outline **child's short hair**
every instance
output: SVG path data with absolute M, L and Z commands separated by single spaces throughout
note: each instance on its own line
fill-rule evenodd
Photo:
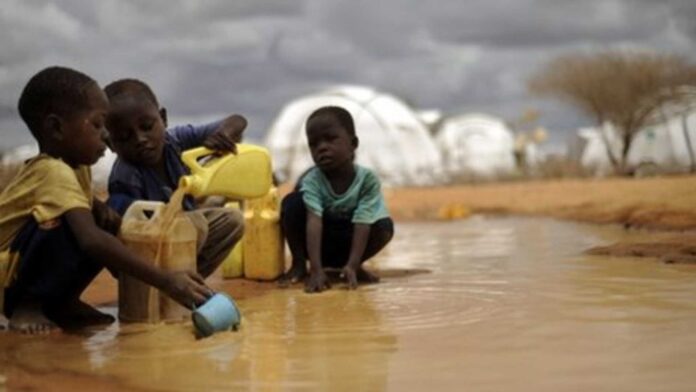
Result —
M 130 78 L 125 78 L 112 82 L 105 87 L 104 91 L 110 101 L 111 100 L 120 95 L 127 94 L 142 95 L 153 104 L 157 107 L 159 107 L 158 101 L 154 93 L 146 83 L 138 79 Z
M 341 107 L 337 106 L 326 106 L 318 109 L 313 112 L 309 117 L 307 121 L 311 120 L 315 117 L 328 114 L 334 116 L 342 127 L 348 131 L 350 137 L 356 137 L 354 122 L 351 114 L 345 109 Z
M 30 79 L 25 86 L 18 101 L 18 110 L 21 117 L 35 138 L 40 139 L 41 125 L 44 119 L 51 114 L 66 116 L 88 106 L 87 87 L 96 82 L 90 77 L 83 73 L 66 67 L 54 66 L 41 70 Z

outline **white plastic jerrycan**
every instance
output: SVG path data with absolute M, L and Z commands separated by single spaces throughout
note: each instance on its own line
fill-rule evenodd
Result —
M 180 208 L 180 206 L 170 206 L 161 202 L 147 201 L 136 201 L 128 209 L 123 217 L 119 237 L 128 248 L 156 266 L 167 271 L 196 271 L 197 239 L 197 230 L 188 217 L 179 211 L 173 211 L 171 222 L 163 222 L 165 208 Z M 139 322 L 180 321 L 190 317 L 190 311 L 156 289 L 133 277 L 123 274 L 119 278 L 119 319 L 126 322 Z

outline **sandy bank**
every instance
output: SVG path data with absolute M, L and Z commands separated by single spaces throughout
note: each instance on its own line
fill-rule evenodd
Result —
M 474 213 L 492 213 L 541 215 L 597 223 L 617 223 L 635 227 L 670 230 L 696 229 L 696 176 L 676 176 L 672 177 L 641 179 L 620 178 L 600 179 L 577 179 L 468 185 L 446 187 L 389 189 L 385 192 L 390 209 L 395 218 L 403 220 L 426 219 L 435 219 L 442 215 L 447 215 L 447 209 L 463 207 Z
M 386 191 L 387 200 L 394 217 L 401 220 L 434 219 L 444 219 L 474 213 L 488 213 L 538 215 L 595 223 L 611 223 L 622 224 L 628 227 L 671 232 L 655 234 L 653 241 L 637 243 L 619 243 L 588 250 L 592 254 L 615 256 L 654 257 L 664 262 L 696 264 L 696 235 L 688 233 L 696 228 L 696 176 L 675 176 L 660 178 L 639 179 L 625 178 L 593 179 L 574 179 L 547 181 L 465 185 L 448 187 L 391 189 Z

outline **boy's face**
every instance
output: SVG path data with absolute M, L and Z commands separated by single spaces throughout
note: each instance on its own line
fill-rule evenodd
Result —
M 330 114 L 325 114 L 314 117 L 307 122 L 306 131 L 309 146 L 313 161 L 322 171 L 330 171 L 338 168 L 346 164 L 352 164 L 354 150 L 356 146 L 355 141 L 349 134 L 347 130 L 343 128 L 334 116 Z
M 112 100 L 110 109 L 107 119 L 107 128 L 109 133 L 111 144 L 115 152 L 125 160 L 136 165 L 155 166 L 161 162 L 164 144 L 165 128 L 166 126 L 162 114 L 154 103 L 143 97 L 126 96 Z
M 63 117 L 62 136 L 59 142 L 62 146 L 62 159 L 73 168 L 79 165 L 91 165 L 97 162 L 99 158 L 103 156 L 106 148 L 106 138 L 105 121 L 109 106 L 107 98 L 97 84 L 93 83 L 86 89 L 87 101 L 87 107 L 80 110 L 72 116 Z

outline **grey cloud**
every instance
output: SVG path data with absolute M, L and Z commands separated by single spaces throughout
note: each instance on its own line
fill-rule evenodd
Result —
M 3 11 L 0 15 L 0 104 L 0 125 L 3 131 L 2 146 L 30 140 L 13 110 L 20 91 L 30 76 L 46 65 L 61 64 L 81 69 L 104 84 L 121 77 L 137 77 L 149 82 L 174 117 L 198 118 L 236 112 L 249 116 L 251 133 L 258 140 L 284 103 L 300 95 L 336 83 L 365 84 L 395 94 L 420 107 L 440 109 L 450 114 L 471 110 L 484 111 L 510 120 L 529 107 L 538 107 L 548 128 L 568 131 L 588 120 L 566 106 L 528 96 L 525 81 L 534 70 L 559 53 L 620 45 L 676 51 L 696 59 L 696 3 L 689 0 L 652 1 L 648 0 L 526 0 L 504 1 L 478 0 L 439 0 L 433 3 L 414 0 L 276 0 L 199 0 L 103 0 L 92 2 L 80 0 L 0 0 Z M 560 142 L 565 133 L 558 132 L 553 139 Z

